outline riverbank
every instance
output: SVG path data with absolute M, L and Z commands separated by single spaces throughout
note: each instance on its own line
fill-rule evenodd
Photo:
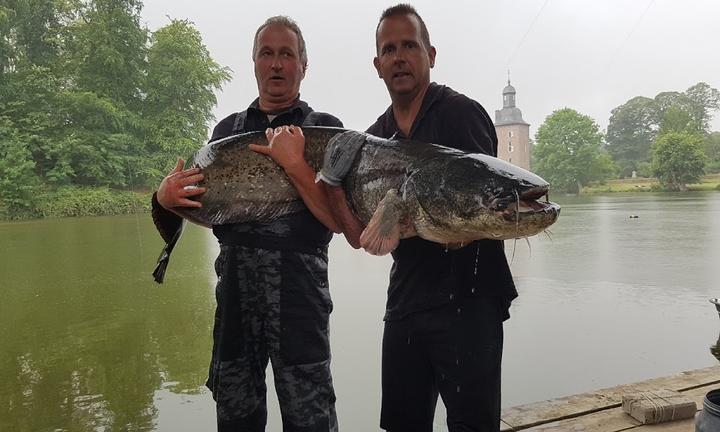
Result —
M 662 430 L 668 432 L 693 432 L 695 423 L 694 418 L 664 423 L 660 425 L 643 425 L 623 411 L 621 404 L 623 395 L 628 394 L 668 389 L 678 391 L 696 403 L 698 411 L 702 409 L 704 396 L 710 391 L 720 387 L 720 365 L 684 372 L 672 376 L 653 379 L 641 382 L 604 389 L 593 392 L 509 408 L 502 412 L 502 431 L 518 431 L 523 430 L 553 432 L 569 431 L 606 432 L 631 431 L 640 432 L 655 430 Z
M 150 199 L 153 192 L 147 191 L 136 191 L 113 189 L 106 187 L 89 187 L 67 186 L 54 189 L 48 189 L 24 200 L 23 205 L 17 205 L 12 208 L 0 206 L 0 220 L 18 220 L 90 216 L 108 216 L 146 212 L 150 212 Z
M 108 216 L 146 212 L 150 212 L 150 198 L 153 191 L 136 191 L 113 189 L 105 187 L 81 187 L 73 186 L 50 189 L 38 194 L 31 199 L 26 206 L 11 211 L 0 203 L 0 220 L 20 220 L 50 218 L 94 216 Z M 582 194 L 596 194 L 626 192 L 663 192 L 660 188 L 657 179 L 653 178 L 612 179 L 603 184 L 587 186 L 582 189 Z M 720 173 L 703 176 L 700 183 L 688 185 L 691 191 L 701 191 L 720 190 Z
M 655 178 L 633 178 L 631 179 L 619 179 L 609 180 L 603 184 L 593 185 L 583 187 L 582 194 L 594 194 L 624 192 L 663 192 L 660 187 L 658 180 Z M 720 190 L 720 173 L 703 176 L 699 183 L 688 185 L 690 191 L 699 191 Z

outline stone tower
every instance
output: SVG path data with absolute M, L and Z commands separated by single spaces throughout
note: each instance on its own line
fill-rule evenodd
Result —
M 495 126 L 498 139 L 498 158 L 502 159 L 522 168 L 530 170 L 530 148 L 529 125 L 523 119 L 520 109 L 516 107 L 516 100 L 515 102 L 516 91 L 508 78 L 508 84 L 503 90 L 503 109 L 495 111 Z

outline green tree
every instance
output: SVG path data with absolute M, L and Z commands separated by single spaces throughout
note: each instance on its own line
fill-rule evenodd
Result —
M 662 187 L 671 190 L 687 190 L 687 185 L 698 181 L 703 174 L 703 169 L 705 165 L 705 155 L 703 151 L 703 139 L 702 135 L 686 132 L 671 131 L 659 136 L 653 148 L 652 168 Z
M 60 81 L 50 69 L 40 66 L 31 66 L 15 72 L 10 88 L 12 95 L 6 103 L 4 111 L 17 130 L 21 141 L 25 143 L 35 162 L 37 174 L 46 181 L 58 184 L 67 184 L 71 182 L 73 173 L 69 166 L 70 155 L 65 142 L 68 129 L 62 113 L 65 105 L 64 92 Z
M 654 99 L 643 97 L 634 97 L 624 104 L 612 110 L 607 131 L 608 150 L 619 167 L 621 176 L 626 177 L 634 170 L 639 170 L 651 160 L 651 146 L 655 141 L 666 114 L 670 110 L 680 110 L 688 114 L 696 130 L 703 134 L 708 134 L 710 121 L 714 112 L 720 108 L 720 92 L 705 83 L 701 82 L 682 92 L 671 91 L 658 93 Z
M 67 23 L 74 17 L 71 0 L 9 0 L 15 12 L 13 27 L 15 35 L 15 43 L 18 54 L 18 67 L 29 66 L 33 65 L 50 67 L 58 63 L 64 44 L 64 30 Z
M 536 144 L 533 149 L 536 172 L 550 182 L 555 190 L 573 193 L 579 193 L 583 185 L 596 181 L 603 181 L 613 175 L 615 169 L 611 159 L 602 146 L 603 137 L 597 125 L 593 119 L 572 109 L 564 108 L 553 112 L 538 129 L 535 140 Z
M 66 73 L 72 85 L 63 93 L 64 103 L 61 112 L 64 122 L 66 135 L 63 146 L 70 151 L 71 156 L 67 166 L 73 172 L 73 184 L 123 187 L 133 185 L 135 166 L 138 155 L 142 155 L 144 129 L 140 110 L 142 106 L 142 84 L 147 66 L 146 62 L 148 31 L 140 25 L 141 0 L 91 0 L 80 4 L 77 13 L 80 18 L 68 25 Z
M 0 5 L 0 86 L 3 82 L 7 73 L 9 73 L 15 57 L 15 51 L 11 33 L 13 19 L 15 15 L 15 11 L 3 5 Z
M 688 111 L 699 126 L 701 131 L 708 133 L 709 127 L 713 112 L 720 109 L 720 91 L 703 82 L 701 82 L 687 89 L 685 93 L 689 101 Z
M 0 204 L 7 216 L 13 218 L 24 213 L 28 213 L 34 206 L 34 198 L 40 186 L 39 178 L 35 174 L 35 164 L 29 151 L 19 137 L 17 131 L 6 118 L 0 117 Z
M 155 32 L 152 37 L 152 44 L 148 52 L 148 68 L 144 91 L 146 95 L 143 107 L 143 117 L 147 119 L 146 151 L 154 160 L 147 173 L 148 177 L 156 179 L 167 171 L 175 162 L 175 157 L 192 155 L 207 139 L 207 129 L 213 118 L 212 110 L 216 103 L 215 93 L 230 77 L 230 71 L 215 62 L 202 42 L 201 35 L 190 22 L 183 20 L 173 20 L 169 24 Z
M 7 182 L 13 176 L 24 181 L 23 187 L 10 188 L 0 193 L 0 211 L 32 214 L 48 207 L 35 196 L 36 189 L 51 193 L 61 190 L 92 191 L 86 185 L 116 188 L 145 187 L 153 184 L 167 171 L 177 155 L 188 155 L 204 143 L 216 100 L 215 93 L 229 78 L 229 71 L 212 60 L 197 31 L 189 21 L 175 20 L 149 37 L 149 32 L 141 23 L 142 0 L 2 0 L 0 5 L 0 155 L 1 181 Z
M 70 65 L 78 90 L 92 92 L 103 98 L 107 98 L 120 107 L 138 110 L 141 102 L 140 88 L 145 69 L 146 47 L 148 36 L 147 30 L 140 25 L 142 2 L 138 0 L 91 0 L 79 10 L 82 19 L 75 21 L 69 28 L 70 40 L 69 45 Z
M 706 169 L 709 172 L 716 173 L 720 172 L 720 132 L 713 132 L 708 135 L 705 141 L 704 147 L 704 151 L 707 158 L 707 162 Z
M 628 177 L 634 171 L 638 171 L 640 163 L 649 159 L 650 147 L 656 136 L 659 122 L 657 104 L 655 100 L 639 96 L 612 110 L 607 130 L 607 150 L 616 162 L 620 171 L 619 174 L 624 177 Z
M 688 111 L 679 107 L 680 106 L 673 105 L 666 110 L 664 114 L 662 123 L 659 132 L 659 136 L 669 132 L 685 132 L 702 134 L 702 127 L 698 120 Z

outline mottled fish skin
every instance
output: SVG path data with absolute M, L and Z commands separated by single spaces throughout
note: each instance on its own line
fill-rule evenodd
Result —
M 357 154 L 343 159 L 351 165 L 344 179 L 344 187 L 348 202 L 360 220 L 367 225 L 380 203 L 391 189 L 398 192 L 401 237 L 418 236 L 439 243 L 467 243 L 479 239 L 507 239 L 531 236 L 541 232 L 557 220 L 561 208 L 555 203 L 540 203 L 536 200 L 548 194 L 549 184 L 534 174 L 491 156 L 467 153 L 447 147 L 408 140 L 387 140 L 358 132 L 326 127 L 305 127 L 303 131 L 305 138 L 305 159 L 316 172 L 320 171 L 328 144 L 335 137 L 332 145 L 339 149 L 359 147 L 350 144 L 364 142 Z M 211 143 L 199 150 L 190 166 L 201 168 L 205 179 L 193 186 L 206 187 L 206 192 L 192 198 L 203 203 L 201 208 L 179 207 L 173 210 L 185 219 L 207 226 L 249 222 L 267 222 L 305 208 L 301 198 L 283 170 L 268 157 L 250 150 L 248 144 L 268 145 L 264 132 L 253 132 L 229 137 Z M 157 282 L 162 282 L 171 252 L 180 235 L 179 230 L 171 242 L 166 245 L 153 274 Z
M 551 203 L 543 211 L 519 213 L 510 218 L 503 210 L 516 204 L 530 191 L 534 191 L 530 199 L 534 200 L 547 193 L 549 184 L 534 174 L 491 156 L 467 153 L 452 148 L 409 140 L 388 140 L 357 132 L 352 133 L 364 135 L 366 142 L 356 157 L 344 183 L 349 204 L 363 223 L 367 223 L 389 189 L 396 189 L 405 204 L 403 237 L 415 235 L 441 243 L 467 242 L 483 238 L 505 239 L 530 236 L 542 231 L 557 220 L 559 205 Z M 270 221 L 280 216 L 304 209 L 303 202 L 283 170 L 268 157 L 249 150 L 248 143 L 268 145 L 264 132 L 253 132 L 233 136 L 211 143 L 196 153 L 192 166 L 201 168 L 205 178 L 197 186 L 207 187 L 207 192 L 195 198 L 203 204 L 202 208 L 177 208 L 177 213 L 189 220 L 206 225 L 215 225 L 253 221 Z M 315 171 L 320 171 L 328 141 L 347 130 L 327 127 L 307 127 L 302 130 L 305 137 L 305 158 Z
M 198 151 L 190 167 L 200 167 L 205 178 L 195 186 L 207 187 L 206 193 L 194 198 L 203 204 L 202 208 L 192 208 L 186 207 L 173 209 L 181 216 L 191 221 L 205 225 L 216 225 L 257 221 L 264 222 L 273 220 L 280 216 L 298 211 L 304 208 L 303 202 L 284 171 L 268 157 L 248 149 L 248 144 L 268 145 L 264 132 L 252 132 L 233 136 L 212 142 Z M 334 136 L 345 129 L 325 127 L 308 127 L 303 129 L 306 140 L 305 145 L 305 157 L 311 167 L 318 171 L 322 162 L 326 144 Z
M 398 190 L 405 206 L 405 217 L 401 232 L 403 238 L 416 235 L 438 243 L 466 243 L 479 239 L 506 239 L 526 237 L 541 232 L 558 219 L 560 207 L 555 203 L 538 204 L 538 210 L 518 213 L 506 211 L 508 207 L 512 209 L 526 197 L 530 202 L 548 193 L 549 184 L 537 175 L 491 156 L 480 154 L 469 154 L 456 149 L 408 140 L 385 140 L 370 136 L 345 180 L 346 193 L 360 219 L 367 223 L 389 189 Z

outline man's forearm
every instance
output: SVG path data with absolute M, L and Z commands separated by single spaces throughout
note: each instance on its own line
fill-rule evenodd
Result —
M 339 225 L 348 242 L 353 248 L 358 249 L 361 247 L 360 242 L 360 237 L 365 227 L 363 223 L 359 220 L 350 208 L 346 198 L 344 189 L 340 186 L 332 186 L 321 182 L 325 190 L 330 203 L 331 211 L 335 220 Z
M 315 172 L 306 162 L 295 166 L 290 169 L 286 169 L 286 173 L 303 200 L 305 204 L 314 216 L 329 229 L 336 233 L 342 233 L 341 227 L 334 218 L 325 189 L 321 184 L 315 182 Z

